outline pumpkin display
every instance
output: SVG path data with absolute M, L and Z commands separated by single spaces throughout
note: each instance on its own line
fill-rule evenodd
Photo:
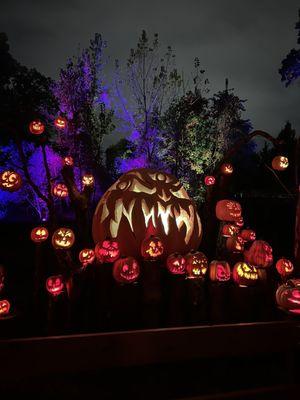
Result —
M 64 198 L 68 197 L 68 189 L 66 185 L 62 183 L 57 183 L 53 188 L 53 194 L 55 197 Z
M 239 218 L 234 222 L 235 224 L 238 228 L 242 228 L 244 225 L 244 220 L 242 216 Z
M 285 170 L 289 165 L 289 161 L 287 157 L 283 156 L 277 156 L 273 158 L 272 163 L 272 167 L 274 170 L 281 171 Z
M 82 180 L 82 184 L 84 187 L 89 186 L 93 186 L 95 182 L 94 177 L 93 175 L 89 174 L 85 174 L 84 176 L 83 174 Z
M 5 282 L 5 278 L 6 274 L 5 269 L 1 264 L 0 266 L 0 293 L 3 290 Z
M 276 263 L 276 269 L 281 276 L 287 276 L 293 273 L 294 269 L 293 263 L 289 260 L 285 258 L 280 258 Z
M 102 263 L 107 263 L 116 261 L 120 256 L 120 250 L 119 243 L 115 240 L 111 240 L 107 238 L 102 242 L 97 243 L 95 247 L 95 254 L 98 261 Z
M 232 174 L 234 169 L 233 168 L 232 164 L 230 163 L 223 163 L 220 168 L 221 174 L 226 175 L 230 175 Z
M 206 186 L 210 186 L 214 185 L 216 180 L 214 176 L 206 176 L 204 180 L 204 182 Z
M 186 265 L 187 275 L 190 278 L 200 278 L 204 277 L 207 271 L 208 267 L 208 260 L 204 253 L 197 251 L 192 251 L 185 256 L 186 261 Z
M 199 246 L 201 238 L 202 228 L 195 204 L 190 198 L 180 182 L 172 175 L 151 169 L 142 168 L 129 171 L 120 177 L 106 192 L 98 204 L 93 219 L 93 238 L 96 243 L 103 240 L 108 236 L 118 240 L 122 254 L 129 254 L 136 257 L 140 257 L 141 244 L 145 237 L 152 235 L 160 237 L 165 247 L 164 258 L 175 252 L 186 253 L 190 250 Z
M 15 171 L 9 170 L 5 170 L 0 173 L 0 188 L 3 190 L 11 192 L 15 192 L 15 191 L 19 190 L 22 184 L 22 179 L 20 175 L 20 174 Z
M 213 260 L 209 265 L 209 277 L 211 281 L 216 282 L 226 282 L 230 280 L 231 276 L 231 271 L 229 263 L 226 261 Z
M 122 257 L 115 261 L 113 267 L 113 276 L 115 280 L 119 283 L 131 283 L 135 282 L 138 278 L 140 274 L 140 268 L 138 263 L 136 259 L 130 256 L 128 257 Z
M 240 235 L 235 235 L 231 237 L 229 237 L 227 238 L 226 243 L 226 249 L 231 252 L 236 253 L 243 252 L 244 250 L 244 241 Z
M 240 234 L 240 235 L 245 242 L 252 241 L 254 241 L 256 239 L 256 235 L 255 231 L 254 231 L 250 229 L 243 229 Z
M 224 224 L 222 228 L 222 236 L 225 237 L 230 237 L 236 235 L 239 231 L 239 227 L 233 224 Z
M 185 257 L 178 253 L 174 253 L 169 255 L 166 261 L 166 265 L 168 270 L 171 274 L 178 275 L 184 275 L 186 272 L 186 262 Z
M 216 207 L 216 216 L 219 220 L 224 221 L 235 222 L 239 220 L 242 215 L 242 208 L 240 204 L 238 202 L 231 200 L 224 199 L 217 202 Z
M 58 275 L 54 276 L 51 276 L 47 278 L 46 283 L 46 288 L 49 293 L 54 296 L 57 296 L 61 294 L 64 290 L 65 284 L 64 285 L 64 280 L 62 275 Z
M 159 238 L 152 235 L 148 238 L 145 238 L 141 245 L 141 253 L 142 257 L 146 260 L 157 260 L 161 258 L 164 252 L 164 247 L 162 242 L 160 238 Z
M 232 273 L 233 279 L 239 286 L 243 287 L 252 286 L 258 283 L 259 276 L 258 274 L 258 270 L 253 266 L 245 262 L 242 262 L 242 261 L 235 264 Z
M 84 265 L 82 266 L 86 266 L 88 264 L 92 264 L 95 259 L 95 253 L 93 249 L 91 249 L 85 248 L 87 249 L 82 249 L 79 254 L 79 261 Z
M 9 301 L 5 299 L 1 299 L 3 300 L 0 300 L 0 318 L 3 317 L 7 316 L 9 313 L 11 306 Z
M 271 266 L 273 262 L 273 252 L 272 248 L 267 242 L 260 240 L 255 240 L 252 244 L 250 248 L 247 250 L 245 250 L 244 255 L 245 261 L 251 264 L 260 268 L 266 268 Z
M 74 165 L 74 161 L 72 157 L 71 156 L 67 156 L 63 158 L 63 165 L 66 166 L 72 167 Z
M 70 249 L 73 245 L 75 241 L 75 235 L 73 231 L 69 228 L 68 228 L 63 227 L 59 228 L 53 233 L 52 238 L 52 244 L 55 249 L 60 249 L 65 250 Z
M 55 127 L 59 129 L 65 129 L 67 125 L 67 121 L 66 118 L 62 117 L 63 116 L 59 116 L 55 119 L 54 123 Z
M 291 313 L 296 314 L 300 314 L 300 279 L 290 279 L 284 284 L 278 287 L 276 294 L 276 301 L 278 306 L 282 309 Z
M 40 226 L 33 228 L 31 231 L 30 237 L 32 241 L 36 243 L 40 243 L 45 241 L 48 239 L 49 233 L 46 227 Z
M 29 125 L 29 129 L 31 133 L 35 135 L 39 135 L 43 133 L 45 129 L 45 127 L 43 123 L 39 120 L 33 120 Z

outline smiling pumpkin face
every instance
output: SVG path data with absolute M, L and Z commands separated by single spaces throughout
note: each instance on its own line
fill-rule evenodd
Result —
M 53 233 L 52 238 L 52 244 L 54 248 L 59 249 L 63 249 L 67 250 L 67 249 L 71 248 L 75 241 L 75 237 L 74 233 L 71 229 L 67 228 L 59 228 Z
M 235 222 L 239 221 L 242 215 L 242 210 L 241 206 L 238 202 L 231 200 L 224 199 L 217 202 L 216 207 L 216 216 L 219 220 L 224 221 Z
M 40 226 L 39 226 L 32 229 L 31 234 L 30 236 L 32 241 L 36 243 L 40 243 L 46 241 L 49 235 L 49 233 L 46 227 Z
M 13 192 L 19 190 L 22 184 L 22 179 L 19 173 L 9 170 L 7 170 L 0 173 L 0 187 L 1 189 L 6 191 Z
M 165 247 L 164 258 L 173 252 L 187 253 L 190 249 L 198 247 L 201 239 L 201 223 L 195 205 L 179 181 L 172 175 L 149 169 L 135 169 L 121 176 L 118 181 L 109 188 L 98 204 L 93 219 L 93 237 L 95 242 L 103 241 L 107 237 L 116 238 L 120 243 L 121 254 L 140 257 L 141 244 L 145 237 L 153 235 L 160 238 Z
M 276 292 L 276 299 L 278 306 L 284 310 L 294 314 L 300 314 L 300 279 L 291 279 L 286 283 L 280 286 L 279 287 Z

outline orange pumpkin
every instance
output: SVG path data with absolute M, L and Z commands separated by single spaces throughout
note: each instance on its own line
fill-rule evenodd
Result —
M 46 283 L 46 288 L 49 293 L 54 296 L 57 296 L 61 294 L 64 290 L 65 285 L 64 282 L 62 275 L 55 275 L 57 276 L 52 276 L 47 278 Z
M 152 235 L 148 238 L 144 239 L 141 246 L 141 253 L 142 257 L 146 260 L 157 260 L 161 258 L 164 252 L 164 247 L 162 242 L 160 238 L 159 238 Z
M 253 266 L 245 262 L 239 262 L 234 265 L 234 266 L 232 274 L 233 278 L 233 279 L 239 286 L 243 287 L 252 286 L 257 284 L 259 279 L 258 270 Z
M 89 174 L 84 174 L 86 175 L 83 175 L 82 179 L 82 183 L 84 187 L 89 186 L 94 186 L 94 182 L 95 183 L 93 175 Z
M 73 245 L 75 241 L 75 236 L 73 231 L 69 228 L 66 228 L 63 227 L 59 228 L 53 233 L 52 238 L 52 244 L 54 248 L 64 250 L 70 249 Z
M 222 228 L 222 236 L 225 237 L 230 237 L 236 235 L 239 231 L 239 227 L 233 224 L 224 224 Z
M 79 261 L 84 265 L 82 266 L 86 266 L 88 264 L 92 264 L 95 259 L 95 253 L 93 249 L 89 249 L 87 248 L 82 250 L 81 250 L 79 254 Z
M 230 280 L 231 274 L 230 266 L 228 262 L 226 261 L 221 261 L 215 260 L 210 263 L 209 268 L 209 276 L 211 281 L 216 282 L 225 282 Z
M 273 169 L 278 171 L 282 171 L 288 168 L 289 164 L 289 161 L 287 157 L 283 156 L 277 156 L 273 158 L 272 163 L 272 167 Z
M 224 221 L 235 222 L 239 220 L 241 218 L 242 214 L 242 210 L 241 206 L 238 202 L 231 200 L 224 199 L 217 202 L 216 207 L 216 216 L 219 220 Z
M 280 258 L 276 263 L 276 269 L 280 275 L 284 276 L 284 277 L 289 275 L 293 273 L 294 269 L 293 263 L 289 260 L 285 258 Z
M 74 161 L 72 157 L 71 156 L 67 156 L 65 157 L 64 157 L 63 161 L 63 165 L 71 167 L 74 165 Z
M 241 231 L 240 235 L 245 242 L 252 241 L 254 241 L 256 239 L 256 235 L 255 231 L 254 231 L 250 229 L 245 229 Z
M 235 221 L 235 225 L 240 228 L 244 226 L 244 220 L 242 216 Z
M 240 235 L 235 235 L 226 239 L 226 249 L 229 251 L 234 253 L 238 253 L 244 251 L 244 241 Z
M 166 262 L 167 268 L 171 274 L 176 275 L 184 275 L 186 272 L 186 262 L 185 257 L 184 257 L 178 253 L 174 253 L 169 255 Z
M 0 301 L 0 318 L 3 317 L 7 316 L 9 313 L 11 306 L 9 301 L 5 299 L 1 300 Z
M 54 124 L 57 127 L 55 128 L 61 129 L 65 129 L 67 125 L 67 121 L 66 118 L 59 116 L 55 119 Z
M 40 243 L 46 241 L 49 235 L 49 233 L 46 227 L 40 226 L 39 226 L 32 229 L 31 234 L 30 236 L 32 241 L 36 243 Z
M 284 284 L 278 287 L 276 294 L 276 301 L 279 307 L 285 311 L 289 312 L 293 314 L 300 314 L 300 279 L 290 279 Z
M 135 282 L 138 278 L 140 274 L 140 268 L 138 262 L 132 257 L 122 257 L 120 258 L 114 262 L 113 269 L 113 276 L 115 280 L 119 283 L 131 283 Z
M 119 244 L 116 240 L 111 240 L 107 238 L 102 242 L 97 243 L 95 247 L 95 254 L 98 261 L 102 263 L 107 263 L 116 261 L 120 256 L 120 249 Z
M 29 128 L 30 132 L 35 135 L 39 135 L 43 133 L 45 129 L 45 127 L 43 123 L 39 120 L 35 120 L 30 123 Z
M 216 180 L 214 176 L 206 176 L 204 180 L 204 182 L 206 186 L 210 186 L 214 185 Z
M 272 247 L 266 242 L 261 240 L 257 240 L 252 243 L 251 247 L 247 250 L 245 250 L 244 255 L 245 261 L 246 261 L 252 265 L 262 268 L 266 268 L 271 266 L 273 262 L 273 254 Z
M 226 175 L 230 175 L 232 174 L 234 169 L 233 168 L 232 164 L 230 163 L 223 163 L 220 168 L 221 174 Z
M 203 278 L 205 275 L 207 271 L 208 267 L 208 260 L 204 253 L 197 251 L 192 251 L 185 256 L 186 261 L 186 265 L 187 275 L 190 278 Z
M 0 189 L 11 192 L 15 192 L 15 191 L 19 190 L 22 185 L 22 179 L 19 173 L 16 172 L 11 170 L 7 170 L 0 173 Z
M 68 197 L 68 189 L 66 185 L 62 183 L 57 183 L 53 188 L 53 195 L 57 197 L 62 198 Z

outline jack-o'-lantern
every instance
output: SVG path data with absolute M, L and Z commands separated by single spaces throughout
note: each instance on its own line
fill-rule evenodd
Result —
M 284 277 L 289 275 L 293 273 L 294 269 L 293 263 L 289 260 L 285 258 L 280 258 L 276 263 L 276 269 L 280 275 L 284 276 Z
M 93 175 L 89 174 L 85 174 L 84 176 L 83 174 L 82 180 L 82 184 L 84 187 L 89 186 L 93 186 L 95 182 L 94 177 Z
M 62 198 L 68 197 L 68 189 L 66 185 L 62 183 L 57 183 L 53 188 L 53 195 L 57 197 Z
M 226 261 L 222 261 L 214 260 L 210 263 L 209 268 L 209 276 L 211 281 L 216 282 L 226 282 L 230 280 L 231 274 L 230 266 L 228 262 Z
M 92 264 L 95 259 L 95 253 L 93 249 L 89 249 L 87 248 L 82 250 L 81 250 L 79 254 L 79 261 L 85 266 L 88 264 Z
M 174 275 L 184 275 L 186 272 L 186 262 L 185 257 L 184 257 L 178 253 L 174 253 L 169 255 L 166 261 L 166 265 L 169 272 Z
M 230 163 L 225 163 L 221 165 L 220 170 L 223 175 L 230 175 L 232 174 L 234 169 L 233 168 L 232 164 Z
M 55 119 L 54 123 L 55 127 L 59 129 L 65 129 L 67 125 L 67 121 L 66 118 L 59 116 Z
M 7 170 L 0 173 L 0 189 L 7 191 L 12 192 L 19 190 L 22 184 L 22 179 L 19 173 L 9 170 Z
M 216 216 L 219 220 L 224 221 L 235 222 L 239 220 L 242 215 L 242 210 L 241 206 L 238 202 L 231 200 L 224 199 L 217 202 L 216 207 Z
M 152 235 L 157 236 L 162 240 L 165 249 L 164 258 L 174 252 L 186 253 L 190 250 L 199 246 L 202 231 L 201 224 L 194 202 L 190 198 L 180 182 L 172 175 L 150 169 L 135 169 L 121 176 L 116 183 L 109 188 L 98 204 L 93 219 L 93 237 L 95 242 L 101 241 L 108 236 L 115 238 L 119 241 L 121 253 L 140 257 L 141 244 L 145 237 Z
M 232 274 L 233 278 L 233 279 L 239 286 L 243 287 L 252 286 L 257 284 L 259 278 L 258 271 L 255 267 L 245 262 L 239 262 L 234 265 L 234 266 Z
M 142 257 L 146 260 L 157 260 L 161 258 L 164 252 L 164 247 L 162 242 L 160 238 L 159 238 L 152 235 L 148 238 L 145 238 L 141 246 L 141 253 Z
M 244 225 L 244 220 L 242 216 L 239 218 L 234 222 L 237 227 L 242 228 Z
M 71 167 L 74 165 L 74 161 L 72 157 L 71 156 L 67 156 L 65 157 L 64 157 L 63 161 L 63 165 Z
M 43 123 L 39 120 L 35 120 L 30 123 L 29 128 L 30 132 L 35 135 L 39 135 L 43 133 L 45 129 L 45 127 Z
M 0 293 L 4 287 L 5 282 L 5 278 L 6 274 L 5 269 L 1 264 L 0 267 Z
M 257 267 L 264 268 L 270 267 L 272 265 L 273 261 L 273 252 L 272 247 L 266 242 L 261 240 L 257 240 L 252 243 L 251 247 L 247 250 L 245 250 L 244 255 L 245 261 Z
M 9 301 L 5 299 L 1 300 L 0 301 L 0 318 L 3 317 L 7 316 L 9 313 L 11 306 Z
M 185 256 L 186 262 L 186 266 L 187 274 L 188 278 L 203 278 L 205 275 L 207 271 L 208 267 L 208 260 L 206 256 L 201 252 L 197 251 L 192 251 Z
M 290 279 L 284 284 L 279 287 L 276 292 L 276 300 L 279 307 L 284 310 L 294 314 L 300 314 L 300 279 Z
M 136 259 L 130 256 L 128 257 L 122 257 L 115 261 L 113 267 L 113 276 L 115 280 L 119 283 L 131 283 L 135 282 L 138 278 L 140 274 L 140 268 L 138 263 Z
M 52 276 L 47 278 L 46 283 L 46 288 L 49 293 L 54 296 L 57 296 L 61 294 L 64 290 L 65 284 L 64 285 L 64 280 L 62 275 L 55 275 L 57 276 Z
M 214 176 L 206 176 L 204 180 L 205 185 L 207 186 L 211 186 L 215 184 L 215 180 L 216 181 Z
M 256 239 L 256 235 L 255 231 L 254 231 L 250 229 L 245 229 L 241 231 L 240 235 L 245 242 L 252 241 L 254 241 Z
M 272 167 L 273 169 L 278 171 L 282 171 L 288 168 L 289 164 L 289 161 L 287 157 L 283 156 L 277 156 L 273 158 L 272 163 Z
M 229 237 L 227 238 L 226 243 L 226 249 L 231 252 L 236 253 L 238 253 L 244 251 L 244 241 L 240 235 L 235 235 L 231 237 Z
M 75 235 L 73 231 L 69 228 L 62 227 L 60 228 L 59 228 L 53 233 L 52 238 L 52 244 L 54 248 L 58 249 L 62 249 L 66 250 L 71 248 L 73 245 L 75 241 Z
M 30 236 L 32 241 L 36 243 L 40 243 L 46 241 L 49 235 L 49 233 L 46 227 L 41 226 L 37 226 L 39 227 L 36 227 L 31 230 L 31 234 Z
M 233 224 L 224 224 L 222 228 L 222 236 L 225 237 L 230 237 L 236 235 L 239 231 L 239 227 Z
M 95 247 L 95 254 L 98 261 L 102 263 L 107 263 L 116 261 L 120 256 L 120 250 L 119 243 L 115 240 L 111 240 L 107 238 L 102 242 L 97 243 Z

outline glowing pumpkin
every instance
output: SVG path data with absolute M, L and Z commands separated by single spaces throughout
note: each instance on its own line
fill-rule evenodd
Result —
M 288 168 L 289 164 L 289 161 L 287 157 L 283 156 L 277 156 L 273 158 L 272 163 L 272 167 L 273 169 L 278 171 L 282 171 Z
M 166 261 L 166 265 L 168 270 L 171 274 L 178 275 L 184 275 L 186 272 L 186 262 L 185 257 L 184 257 L 178 253 L 174 253 L 169 255 Z
M 211 186 L 215 184 L 215 180 L 216 181 L 214 176 L 206 176 L 204 180 L 205 185 L 207 186 Z
M 160 238 L 159 238 L 152 235 L 148 238 L 144 239 L 141 246 L 141 253 L 142 257 L 146 260 L 157 260 L 161 258 L 164 252 L 164 247 L 162 242 Z
M 113 276 L 115 280 L 119 283 L 131 283 L 135 282 L 138 278 L 140 274 L 140 268 L 138 262 L 132 257 L 121 257 L 121 258 L 114 262 L 113 269 Z
M 5 282 L 5 278 L 6 274 L 5 269 L 1 264 L 0 266 L 0 293 L 3 290 Z
M 31 232 L 30 236 L 32 241 L 36 243 L 40 243 L 46 241 L 49 235 L 49 233 L 46 227 L 39 226 L 32 229 Z
M 258 271 L 255 267 L 245 262 L 239 262 L 234 265 L 234 266 L 232 274 L 233 278 L 233 279 L 239 286 L 244 287 L 251 286 L 257 284 L 259 278 Z
M 54 123 L 55 127 L 59 129 L 65 129 L 67 125 L 67 121 L 66 118 L 59 116 L 55 119 Z
M 53 195 L 57 197 L 62 198 L 68 197 L 68 189 L 66 185 L 62 183 L 57 183 L 53 188 Z
M 244 241 L 241 236 L 237 235 L 235 235 L 226 239 L 226 249 L 231 252 L 236 253 L 244 251 Z
M 240 228 L 244 226 L 244 220 L 242 216 L 235 221 L 235 225 Z
M 224 224 L 222 228 L 222 236 L 225 237 L 230 237 L 236 235 L 239 231 L 239 227 L 233 224 Z
M 238 202 L 231 200 L 224 199 L 217 202 L 216 207 L 216 216 L 219 220 L 224 221 L 235 222 L 239 220 L 242 215 L 242 210 L 241 206 Z
M 256 239 L 256 235 L 255 231 L 254 231 L 250 229 L 245 229 L 241 231 L 240 235 L 245 242 L 252 241 L 254 241 Z
M 1 300 L 0 301 L 0 318 L 3 317 L 7 316 L 9 313 L 11 306 L 9 301 L 5 299 Z
M 285 276 L 287 276 L 293 273 L 294 269 L 293 263 L 289 260 L 285 258 L 280 258 L 276 263 L 276 269 L 280 275 Z
M 79 261 L 85 266 L 88 264 L 92 264 L 95 259 L 95 253 L 93 249 L 86 249 L 88 248 L 81 250 L 79 254 Z
M 232 174 L 234 169 L 233 168 L 232 164 L 230 163 L 225 163 L 221 165 L 220 170 L 223 175 L 230 175 Z
M 96 244 L 95 249 L 95 254 L 98 261 L 102 263 L 107 263 L 116 261 L 120 256 L 120 250 L 119 243 L 114 240 L 106 239 L 102 242 L 100 242 Z
M 116 183 L 109 188 L 98 204 L 93 219 L 93 237 L 95 242 L 103 241 L 107 236 L 118 239 L 122 254 L 129 254 L 139 258 L 141 245 L 145 237 L 152 235 L 160 237 L 165 247 L 164 258 L 174 252 L 187 253 L 190 249 L 198 247 L 201 239 L 201 223 L 194 203 L 190 198 L 180 182 L 172 175 L 149 169 L 135 169 L 121 176 Z
M 285 311 L 295 314 L 300 314 L 300 279 L 290 279 L 284 284 L 279 287 L 276 292 L 276 301 L 279 307 Z
M 254 265 L 261 268 L 266 268 L 271 266 L 273 262 L 273 254 L 272 247 L 266 242 L 261 240 L 257 240 L 252 243 L 251 247 L 247 250 L 245 250 L 244 255 L 245 261 L 246 261 L 252 265 Z
M 0 189 L 11 192 L 15 192 L 15 191 L 19 190 L 22 184 L 22 179 L 19 173 L 9 170 L 7 170 L 0 173 Z
M 75 241 L 75 237 L 74 233 L 70 228 L 66 228 L 62 227 L 63 228 L 59 228 L 53 233 L 52 238 L 52 244 L 54 248 L 59 249 L 70 249 L 73 245 Z
M 52 276 L 47 278 L 46 283 L 46 288 L 49 293 L 54 296 L 57 296 L 61 294 L 64 290 L 65 285 L 64 282 L 62 275 L 55 275 L 57 276 Z
M 45 129 L 45 127 L 43 123 L 39 120 L 35 120 L 30 123 L 29 128 L 30 132 L 35 135 L 39 135 L 43 133 Z
M 216 282 L 225 282 L 230 280 L 231 274 L 230 266 L 228 262 L 226 261 L 221 261 L 215 260 L 210 263 L 209 268 L 209 276 L 211 281 Z
M 84 174 L 86 175 L 83 175 L 82 179 L 82 183 L 84 187 L 87 186 L 93 186 L 95 182 L 93 175 L 89 174 Z
M 208 260 L 206 256 L 201 252 L 197 251 L 192 251 L 185 256 L 186 261 L 186 265 L 187 275 L 190 278 L 200 278 L 204 277 L 207 271 L 208 267 Z
M 63 165 L 71 167 L 74 165 L 74 161 L 72 157 L 71 156 L 67 156 L 65 157 L 64 157 L 63 161 Z

